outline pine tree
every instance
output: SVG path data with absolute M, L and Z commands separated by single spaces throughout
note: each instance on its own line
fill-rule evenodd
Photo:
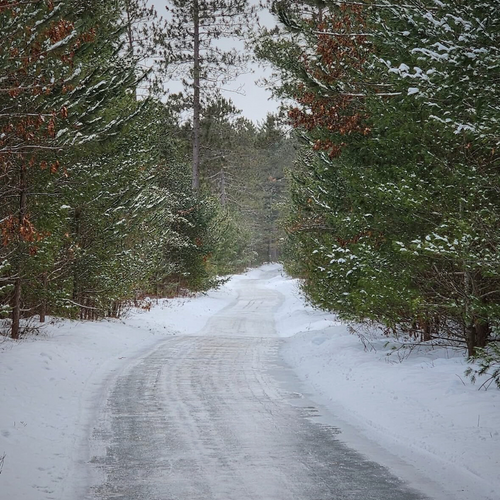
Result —
M 418 281 L 423 295 L 422 303 L 448 321 L 450 332 L 465 340 L 470 355 L 474 354 L 476 347 L 484 347 L 498 321 L 499 309 L 497 261 L 493 249 L 497 247 L 498 199 L 490 187 L 498 180 L 498 110 L 490 104 L 499 91 L 494 83 L 498 78 L 498 2 L 485 1 L 472 4 L 458 4 L 454 2 L 424 3 L 412 8 L 399 3 L 378 14 L 381 28 L 381 44 L 386 52 L 391 51 L 391 57 L 380 57 L 379 64 L 387 71 L 391 84 L 405 96 L 404 101 L 412 103 L 426 122 L 425 150 L 420 152 L 427 164 L 418 159 L 419 168 L 432 166 L 433 178 L 428 192 L 432 195 L 432 225 L 410 242 L 401 242 L 403 252 L 426 264 L 425 273 Z M 453 329 L 453 323 L 460 325 L 460 330 Z M 393 33 L 389 39 L 388 29 Z
M 138 80 L 134 59 L 124 56 L 122 37 L 126 29 L 117 3 L 111 6 L 89 1 L 76 3 L 69 0 L 20 4 L 7 2 L 0 11 L 0 20 L 7 42 L 0 52 L 0 127 L 2 131 L 0 146 L 0 159 L 5 178 L 0 209 L 0 222 L 3 239 L 2 258 L 8 258 L 12 266 L 10 281 L 14 288 L 10 300 L 12 307 L 11 336 L 18 338 L 23 289 L 29 292 L 25 309 L 40 307 L 41 317 L 45 314 L 47 294 L 50 288 L 50 279 L 61 274 L 60 249 L 67 245 L 64 235 L 68 231 L 61 222 L 69 204 L 58 203 L 66 185 L 70 185 L 69 172 L 85 157 L 112 141 L 141 107 L 131 102 L 124 106 L 128 89 L 134 88 Z M 42 304 L 36 304 L 38 289 Z M 78 186 L 73 186 L 73 195 L 78 192 Z
M 487 342 L 498 325 L 498 268 L 496 258 L 498 216 L 496 191 L 487 186 L 496 185 L 498 157 L 497 110 L 488 103 L 496 95 L 498 31 L 495 2 L 463 3 L 434 1 L 413 3 L 386 0 L 374 3 L 323 2 L 313 7 L 276 1 L 275 9 L 286 30 L 276 41 L 273 31 L 262 39 L 258 54 L 274 62 L 282 77 L 281 94 L 298 102 L 291 112 L 292 122 L 301 132 L 304 141 L 316 154 L 306 150 L 294 173 L 289 231 L 310 296 L 319 304 L 356 320 L 373 319 L 393 328 L 421 334 L 424 341 L 436 335 L 466 342 L 469 354 Z
M 235 49 L 225 50 L 217 45 L 217 41 L 223 39 L 234 39 L 244 37 L 255 17 L 255 8 L 249 6 L 248 0 L 170 0 L 167 7 L 168 16 L 167 39 L 170 45 L 167 63 L 173 77 L 180 76 L 189 94 L 188 108 L 192 110 L 192 188 L 197 193 L 200 187 L 200 161 L 201 121 L 205 102 L 204 97 L 210 96 L 214 91 L 233 79 L 244 66 L 246 57 Z
M 18 338 L 24 265 L 27 258 L 37 250 L 36 243 L 43 238 L 43 232 L 33 224 L 29 203 L 29 192 L 34 190 L 32 183 L 32 173 L 41 169 L 55 174 L 59 168 L 57 157 L 60 147 L 56 139 L 56 123 L 67 119 L 68 109 L 61 101 L 60 96 L 66 92 L 74 76 L 72 65 L 76 52 L 84 47 L 93 36 L 92 32 L 76 28 L 66 5 L 59 2 L 32 2 L 19 5 L 15 2 L 3 2 L 0 9 L 0 23 L 5 42 L 0 52 L 0 162 L 5 181 L 3 186 L 0 223 L 3 236 L 4 255 L 8 255 L 12 265 L 13 296 L 12 301 L 12 338 Z

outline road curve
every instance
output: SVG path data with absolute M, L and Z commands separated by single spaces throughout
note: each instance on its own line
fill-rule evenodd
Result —
M 384 468 L 348 448 L 337 439 L 338 430 L 318 422 L 318 410 L 300 394 L 300 384 L 279 356 L 280 340 L 274 332 L 273 315 L 283 299 L 278 292 L 259 287 L 259 280 L 241 281 L 237 299 L 229 306 L 212 317 L 198 336 L 174 336 L 155 348 L 152 352 L 129 364 L 113 381 L 97 422 L 93 438 L 96 447 L 103 450 L 92 458 L 92 466 L 101 479 L 85 497 L 100 500 L 424 500 L 424 496 L 406 486 Z

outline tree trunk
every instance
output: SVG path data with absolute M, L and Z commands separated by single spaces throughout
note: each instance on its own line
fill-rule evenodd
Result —
M 131 56 L 133 57 L 135 52 L 134 49 L 134 42 L 132 22 L 131 1 L 127 0 L 125 3 L 125 7 L 127 20 L 127 36 L 128 48 Z M 134 91 L 135 99 L 138 100 L 138 92 L 137 85 L 134 85 Z
M 129 50 L 130 54 L 133 55 L 134 53 L 134 45 L 133 41 L 132 24 L 130 8 L 131 10 L 130 1 L 131 0 L 127 0 L 125 3 L 125 7 L 127 19 L 127 35 Z
M 468 351 L 468 356 L 470 357 L 474 356 L 476 347 L 477 347 L 476 333 L 476 329 L 474 323 L 469 323 L 471 324 L 467 325 L 465 330 L 467 347 Z
M 80 295 L 80 287 L 78 271 L 78 260 L 74 257 L 72 262 L 73 270 L 73 292 L 72 297 L 74 302 L 81 303 L 82 298 Z M 77 245 L 80 241 L 81 225 L 81 208 L 77 207 L 76 206 L 74 216 L 74 241 Z
M 46 321 L 47 298 L 48 283 L 47 272 L 44 272 L 42 276 L 43 294 L 42 301 L 40 307 L 39 321 L 42 323 Z
M 193 0 L 193 21 L 194 25 L 193 42 L 193 53 L 194 57 L 193 74 L 193 148 L 192 171 L 192 188 L 195 193 L 199 193 L 200 181 L 200 94 L 200 42 L 199 5 L 198 0 Z
M 222 206 L 225 207 L 227 203 L 227 195 L 226 191 L 225 174 L 224 169 L 221 170 L 220 187 L 220 201 Z
M 271 263 L 272 261 L 272 252 L 271 247 L 272 243 L 271 238 L 271 232 L 269 229 L 267 245 L 268 247 L 268 262 Z
M 423 321 L 422 325 L 421 340 L 422 341 L 430 341 L 431 339 L 432 325 L 432 319 L 428 319 L 428 320 Z
M 21 291 L 21 279 L 19 275 L 15 279 L 14 289 L 12 311 L 11 338 L 17 340 L 20 336 L 20 313 Z M 18 274 L 21 270 L 19 264 L 17 268 Z
M 25 223 L 27 199 L 27 188 L 26 184 L 27 180 L 26 175 L 26 165 L 22 164 L 20 167 L 19 184 L 19 190 L 20 194 L 19 201 L 19 211 L 18 222 L 19 226 L 18 245 L 18 258 L 16 268 L 16 276 L 14 286 L 14 290 L 12 308 L 12 316 L 11 335 L 12 339 L 19 339 L 20 333 L 20 322 L 22 283 L 22 265 L 21 261 L 22 257 L 22 236 L 21 231 Z
M 485 347 L 487 343 L 490 332 L 490 327 L 487 321 L 480 320 L 476 320 L 475 324 L 476 338 L 476 343 L 477 347 Z
M 467 269 L 465 262 L 463 266 L 464 270 L 464 285 L 465 307 L 464 311 L 466 320 L 465 333 L 466 341 L 468 352 L 468 356 L 471 357 L 475 355 L 476 341 L 476 331 L 474 321 L 474 319 L 470 319 L 472 316 L 471 311 L 470 298 L 472 294 L 472 278 L 471 274 Z M 462 202 L 460 202 L 460 214 L 462 214 Z

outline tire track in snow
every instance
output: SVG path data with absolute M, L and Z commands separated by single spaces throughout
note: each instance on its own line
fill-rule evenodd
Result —
M 91 489 L 90 497 L 102 500 L 423 500 L 423 496 L 408 488 L 387 470 L 348 448 L 336 438 L 337 430 L 314 420 L 319 411 L 300 392 L 299 383 L 280 359 L 278 352 L 281 341 L 275 336 L 273 316 L 282 299 L 278 292 L 258 287 L 259 280 L 248 280 L 240 287 L 238 300 L 212 317 L 199 336 L 179 336 L 171 338 L 117 376 L 98 423 L 95 438 L 107 452 L 93 458 L 94 466 L 103 473 L 103 481 Z

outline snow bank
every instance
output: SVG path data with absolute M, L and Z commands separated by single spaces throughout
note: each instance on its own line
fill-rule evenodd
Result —
M 267 280 L 265 284 L 265 288 L 270 288 L 277 291 L 283 295 L 285 299 L 275 316 L 275 325 L 277 333 L 280 337 L 290 337 L 302 332 L 311 332 L 325 329 L 331 326 L 341 325 L 333 315 L 314 308 L 307 303 L 300 291 L 299 285 L 299 281 L 288 276 L 283 272 L 282 267 L 276 264 L 272 264 L 262 267 L 269 272 L 273 272 L 273 277 Z
M 63 498 L 75 461 L 79 442 L 84 436 L 93 388 L 111 371 L 116 369 L 130 353 L 136 353 L 139 348 L 152 346 L 161 337 L 147 330 L 140 330 L 117 322 L 83 323 L 60 321 L 46 326 L 42 331 L 41 337 L 16 343 L 6 340 L 0 346 L 0 456 L 5 455 L 3 470 L 0 476 L 0 498 L 31 500 Z
M 500 496 L 500 391 L 493 389 L 485 392 L 470 384 L 463 374 L 467 366 L 462 352 L 444 348 L 417 348 L 412 351 L 394 351 L 395 344 L 375 329 L 358 329 L 359 337 L 333 316 L 304 305 L 296 280 L 282 276 L 269 280 L 266 286 L 280 291 L 286 299 L 276 316 L 278 334 L 287 338 L 283 351 L 284 358 L 295 370 L 315 400 L 346 423 L 341 428 L 346 442 L 391 467 L 394 472 L 404 477 L 408 464 L 419 472 L 419 487 L 438 500 L 498 500 Z M 366 440 L 376 444 L 371 447 Z

